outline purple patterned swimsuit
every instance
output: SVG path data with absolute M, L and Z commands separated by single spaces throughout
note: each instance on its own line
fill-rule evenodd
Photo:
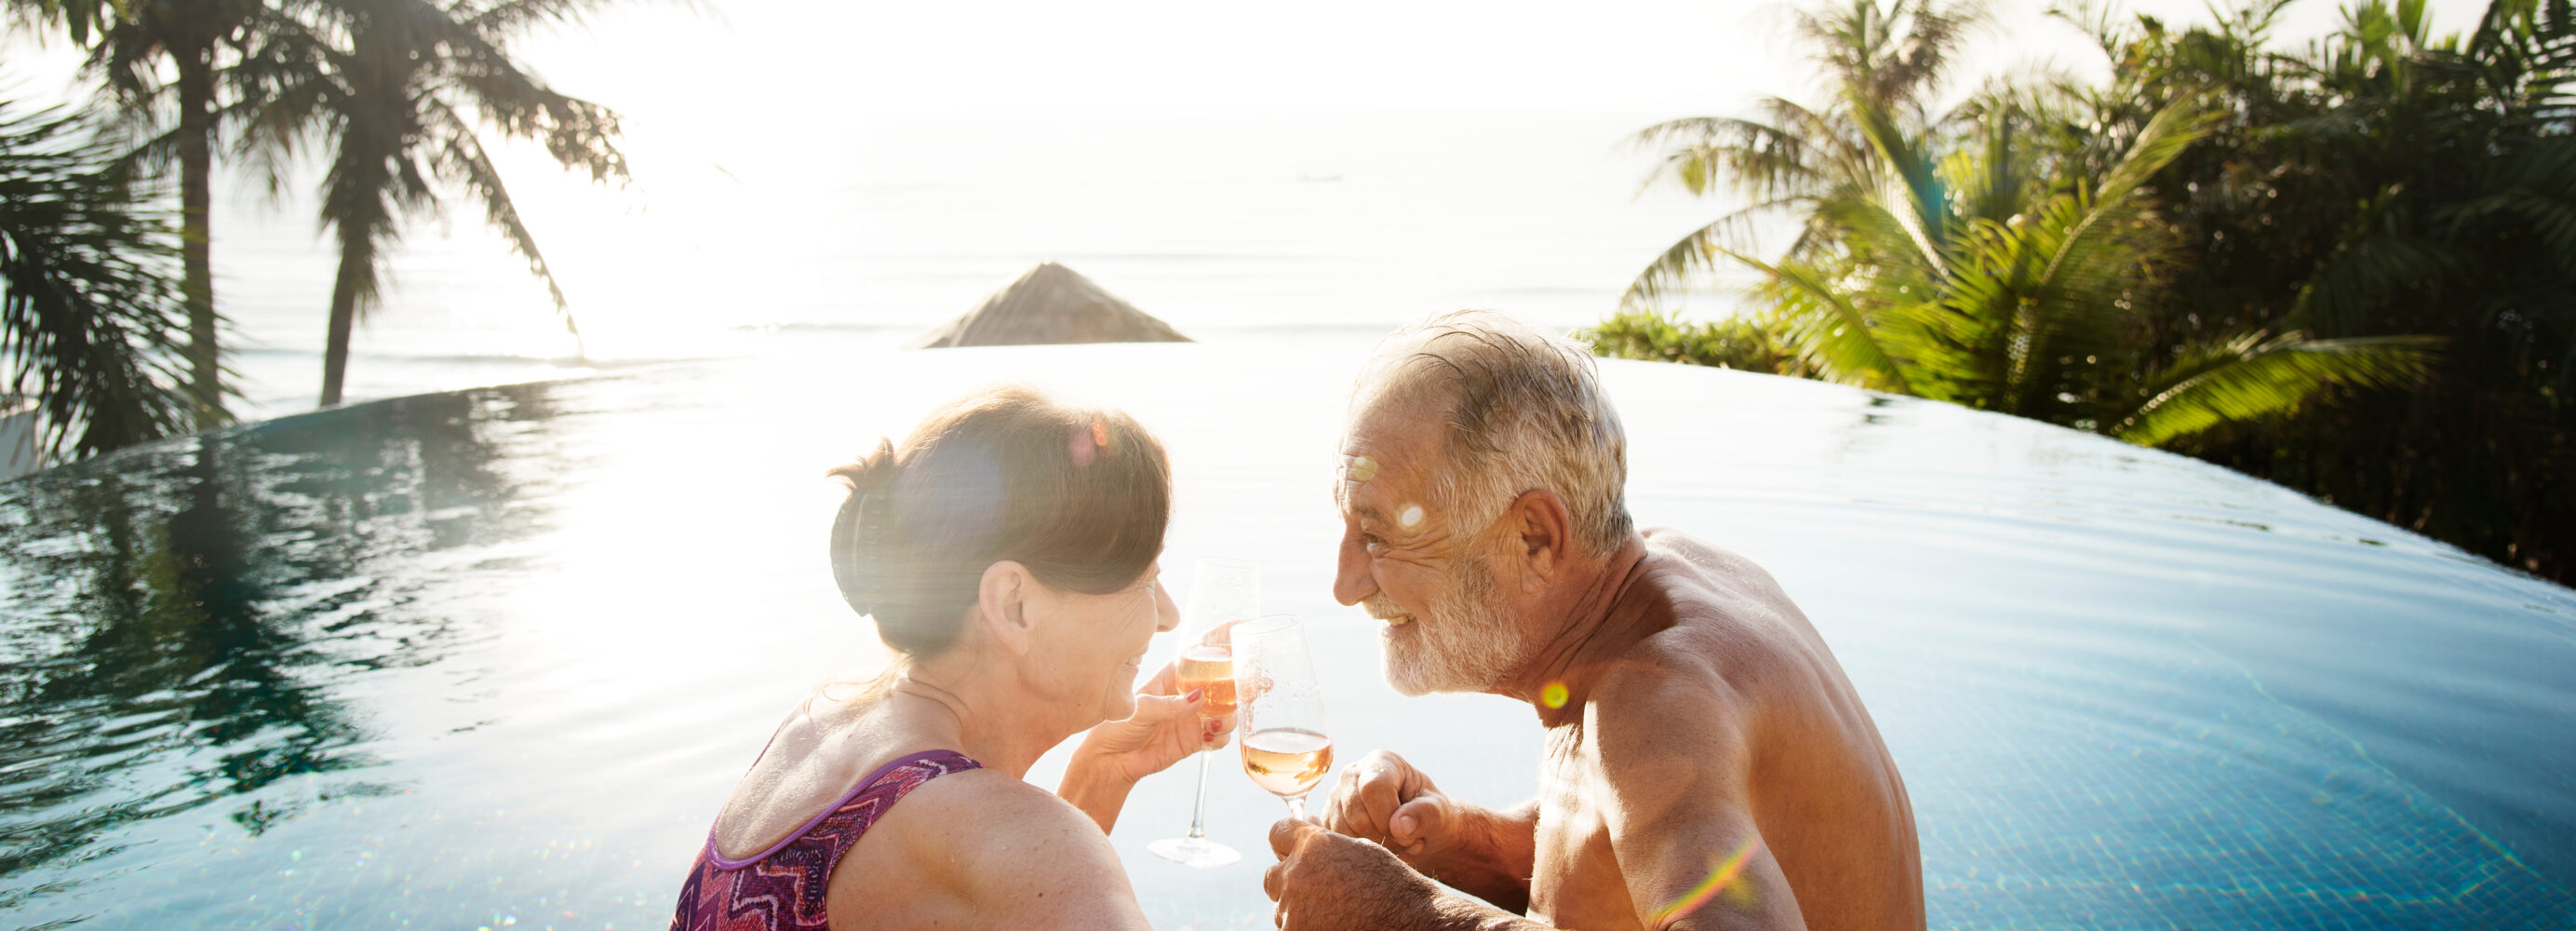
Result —
M 829 879 L 835 866 L 852 845 L 899 799 L 928 780 L 949 773 L 980 768 L 980 764 L 955 751 L 936 750 L 906 755 L 880 767 L 833 805 L 776 845 L 743 860 L 728 858 L 719 853 L 712 830 L 682 891 L 670 931 L 828 931 L 829 923 L 825 908 Z

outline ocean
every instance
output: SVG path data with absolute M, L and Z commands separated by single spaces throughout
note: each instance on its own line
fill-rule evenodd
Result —
M 1262 340 L 1289 331 L 1362 340 L 1431 313 L 1467 307 L 1499 309 L 1551 327 L 1580 327 L 1611 313 L 1632 276 L 1674 241 L 1718 215 L 1727 204 L 1644 183 L 1657 157 L 1624 144 L 1627 136 L 1665 114 L 1589 110 L 1423 113 L 1302 112 L 1271 115 L 970 118 L 887 116 L 736 144 L 665 121 L 629 127 L 634 179 L 623 188 L 589 185 L 528 150 L 503 153 L 514 197 L 569 299 L 581 338 L 566 333 L 544 289 L 467 200 L 413 221 L 389 255 L 386 295 L 354 338 L 347 395 L 354 400 L 604 371 L 677 360 L 787 354 L 802 360 L 896 344 L 971 308 L 1039 262 L 1059 261 L 1201 341 Z M 309 194 L 278 202 L 234 177 L 217 196 L 213 253 L 247 420 L 311 409 L 316 398 L 336 247 L 317 229 Z M 1711 294 L 1681 309 L 1723 314 L 1732 299 Z

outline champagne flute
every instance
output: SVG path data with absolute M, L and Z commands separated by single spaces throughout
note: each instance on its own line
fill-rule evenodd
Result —
M 1305 796 L 1321 781 L 1332 764 L 1332 747 L 1325 722 L 1318 683 L 1301 620 L 1295 615 L 1264 616 L 1238 625 L 1231 630 L 1237 695 L 1241 702 L 1240 745 L 1244 769 L 1256 785 L 1284 798 L 1292 818 L 1303 820 Z
M 1196 561 L 1190 596 L 1182 616 L 1182 646 L 1177 669 L 1181 693 L 1204 688 L 1201 711 L 1203 721 L 1232 713 L 1237 706 L 1230 650 L 1225 643 L 1202 643 L 1209 631 L 1226 622 L 1247 619 L 1258 613 L 1259 573 L 1254 563 L 1233 559 L 1205 558 Z M 1196 799 L 1191 826 L 1186 836 L 1153 841 L 1147 848 L 1159 857 L 1193 867 L 1212 868 L 1239 862 L 1241 853 L 1205 838 L 1204 823 L 1208 763 L 1204 745 L 1201 750 Z

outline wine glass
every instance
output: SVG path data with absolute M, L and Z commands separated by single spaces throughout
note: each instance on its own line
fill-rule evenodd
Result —
M 1332 764 L 1332 746 L 1325 723 L 1319 687 L 1301 619 L 1295 615 L 1269 615 L 1239 624 L 1230 631 L 1240 711 L 1239 744 L 1245 771 L 1256 785 L 1284 798 L 1292 818 L 1304 819 L 1304 798 L 1322 779 Z
M 1259 571 L 1253 563 L 1235 559 L 1205 558 L 1195 561 L 1195 574 L 1180 628 L 1183 646 L 1177 661 L 1180 693 L 1205 689 L 1200 711 L 1203 719 L 1219 718 L 1236 710 L 1236 694 L 1230 653 L 1225 643 L 1203 643 L 1209 631 L 1226 622 L 1248 619 L 1258 613 Z M 1147 848 L 1159 857 L 1193 867 L 1212 868 L 1239 862 L 1241 853 L 1205 838 L 1204 823 L 1208 761 L 1202 746 L 1192 823 L 1186 836 L 1153 841 Z

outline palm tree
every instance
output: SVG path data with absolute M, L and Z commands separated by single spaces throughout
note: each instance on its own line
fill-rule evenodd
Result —
M 90 59 L 91 68 L 106 75 L 108 85 L 132 112 L 148 112 L 152 101 L 175 87 L 177 110 L 175 126 L 147 142 L 138 152 L 155 161 L 174 156 L 179 166 L 185 299 L 189 310 L 189 358 L 198 429 L 209 429 L 231 420 L 222 403 L 222 371 L 210 256 L 210 211 L 220 47 L 229 43 L 238 48 L 254 25 L 273 16 L 264 0 L 122 0 L 118 5 L 127 15 L 103 31 Z M 163 59 L 171 63 L 176 79 L 165 87 L 154 64 Z
M 40 401 L 43 446 L 48 452 L 86 455 L 187 429 L 194 404 L 177 365 L 186 310 L 170 264 L 177 251 L 171 231 L 149 211 L 147 197 L 118 166 L 115 149 L 98 138 L 99 119 L 52 110 L 20 115 L 0 100 L 0 394 L 31 393 Z
M 351 330 L 362 313 L 378 303 L 382 251 L 400 239 L 402 217 L 438 208 L 442 186 L 462 187 L 546 286 L 568 331 L 579 338 L 568 303 L 478 135 L 478 125 L 508 137 L 540 140 L 562 166 L 586 170 L 594 181 L 627 178 L 626 164 L 613 144 L 619 117 L 604 107 L 555 92 L 525 72 L 504 47 L 510 36 L 528 26 L 578 15 L 598 3 L 581 0 L 446 0 L 320 0 L 315 24 L 281 32 L 256 57 L 264 81 L 251 122 L 255 141 L 289 150 L 315 135 L 330 152 L 320 219 L 338 238 L 341 251 L 330 312 L 321 405 L 341 402 Z
M 2056 97 L 1991 90 L 1937 120 L 1921 104 L 1962 18 L 1901 6 L 1883 12 L 1864 0 L 1830 17 L 1803 21 L 1840 83 L 1835 106 L 1819 113 L 1774 100 L 1766 109 L 1795 117 L 1794 128 L 1743 121 L 1700 121 L 1687 127 L 1700 140 L 1670 157 L 1671 173 L 1702 193 L 1721 172 L 1733 171 L 1757 210 L 1803 211 L 1803 232 L 1780 259 L 1765 261 L 1727 239 L 1741 212 L 1686 238 L 1649 266 L 1630 290 L 1631 306 L 1664 292 L 1692 270 L 1730 261 L 1763 273 L 1758 294 L 1772 303 L 1813 370 L 1830 379 L 2045 420 L 2159 446 L 2225 425 L 2288 416 L 2336 387 L 2371 389 L 2410 384 L 2423 376 L 2433 343 L 2413 336 L 2315 341 L 2298 332 L 2252 329 L 2167 348 L 2149 338 L 2176 242 L 2141 188 L 2204 133 L 2208 117 L 2196 99 L 2177 100 L 2155 113 L 2107 162 L 2030 143 L 2039 128 L 2064 121 Z M 1645 138 L 1669 138 L 1679 124 L 1664 124 Z
M 126 113 L 126 124 L 145 138 L 129 157 L 145 164 L 178 163 L 181 210 L 183 292 L 188 312 L 188 356 L 195 428 L 204 430 L 228 422 L 211 266 L 209 217 L 212 164 L 225 47 L 237 51 L 278 14 L 263 0 L 10 0 L 11 6 L 39 21 L 62 24 L 76 43 L 89 47 L 88 71 L 104 79 L 108 96 Z M 164 124 L 161 110 L 175 93 L 175 120 Z M 174 77 L 164 79 L 163 61 Z
M 1835 248 L 1841 231 L 1830 205 L 1874 192 L 1893 175 L 1921 187 L 1930 180 L 1931 158 L 1914 147 L 1945 119 L 1932 111 L 1945 66 L 1984 14 L 1974 3 L 1909 0 L 1852 0 L 1831 12 L 1795 11 L 1796 33 L 1817 52 L 1812 58 L 1833 85 L 1831 105 L 1817 110 L 1777 96 L 1756 102 L 1762 118 L 1698 117 L 1673 120 L 1643 129 L 1631 141 L 1642 147 L 1670 147 L 1657 179 L 1679 184 L 1696 196 L 1712 196 L 1731 189 L 1751 203 L 1685 237 L 1651 263 L 1629 287 L 1622 304 L 1642 306 L 1685 284 L 1691 273 L 1733 264 L 1728 254 L 1743 242 L 1750 220 L 1765 214 L 1791 214 L 1801 221 L 1801 232 L 1785 254 L 1805 260 Z
M 2212 97 L 2232 115 L 2229 125 L 2151 181 L 2173 227 L 2196 247 L 2172 278 L 2163 328 L 2176 343 L 2229 326 L 2297 329 L 2340 338 L 2428 332 L 2448 338 L 2437 376 L 2410 390 L 2357 398 L 2327 414 L 2192 442 L 2193 453 L 2553 578 L 2576 578 L 2576 415 L 2576 136 L 2567 132 L 2576 110 L 2576 9 L 2564 0 L 2493 0 L 2469 35 L 2433 37 L 2421 3 L 2353 2 L 2340 31 L 2293 53 L 2264 50 L 2262 30 L 2278 0 L 2256 0 L 2216 28 L 2169 30 L 2150 18 L 2094 18 L 2092 31 L 2118 67 L 2096 122 L 2114 132 L 2140 123 L 2139 113 L 2186 94 Z

